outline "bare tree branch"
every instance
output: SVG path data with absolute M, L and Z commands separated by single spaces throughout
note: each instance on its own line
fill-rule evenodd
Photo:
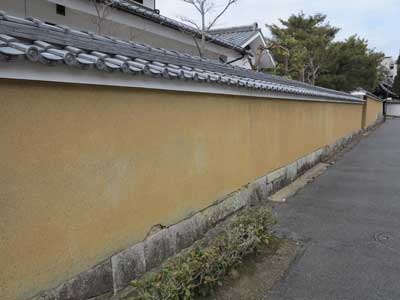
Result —
M 201 53 L 202 53 L 202 51 L 196 37 L 194 36 L 192 36 L 192 37 L 194 41 L 198 52 Z
M 182 21 L 190 24 L 200 31 L 201 31 L 201 29 L 197 23 L 193 20 L 187 17 L 181 16 L 180 18 Z
M 190 0 L 181 0 L 184 2 L 191 4 L 197 9 L 200 14 L 202 13 L 202 12 L 198 3 L 199 3 L 198 1 Z
M 228 9 L 231 5 L 235 4 L 238 0 L 228 0 L 228 1 L 224 8 L 214 19 L 208 26 L 207 31 L 211 30 L 212 28 L 218 20 Z
M 97 28 L 97 34 L 101 35 L 103 30 L 103 25 L 109 15 L 110 15 L 112 8 L 113 1 L 111 0 L 90 0 L 92 3 L 95 9 L 96 13 L 96 17 L 95 21 Z
M 182 21 L 188 23 L 193 26 L 200 31 L 201 35 L 201 39 L 200 46 L 195 36 L 194 39 L 196 43 L 196 47 L 198 48 L 200 57 L 203 57 L 206 49 L 206 37 L 208 33 L 216 23 L 226 12 L 230 6 L 238 2 L 240 0 L 228 0 L 221 11 L 209 22 L 206 20 L 212 12 L 216 10 L 216 6 L 214 0 L 180 0 L 191 5 L 195 8 L 200 15 L 201 19 L 201 23 L 199 24 L 192 19 L 185 17 L 180 18 Z

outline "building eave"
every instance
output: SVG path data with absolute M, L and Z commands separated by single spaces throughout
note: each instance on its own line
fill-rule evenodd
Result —
M 150 9 L 136 4 L 128 3 L 124 0 L 113 0 L 113 7 L 120 10 L 143 18 L 148 20 L 173 29 L 181 32 L 185 34 L 189 34 L 201 40 L 202 34 L 198 29 L 175 20 L 171 19 L 160 14 Z M 241 47 L 227 42 L 222 39 L 217 38 L 210 34 L 206 34 L 206 40 L 217 45 L 234 50 L 242 54 L 246 53 L 245 49 Z
M 258 38 L 260 38 L 264 46 L 266 47 L 266 43 L 264 38 L 262 34 L 258 31 L 259 32 L 255 32 L 253 36 L 251 37 L 245 42 L 241 45 L 239 45 L 243 48 L 247 47 L 250 44 L 255 40 Z

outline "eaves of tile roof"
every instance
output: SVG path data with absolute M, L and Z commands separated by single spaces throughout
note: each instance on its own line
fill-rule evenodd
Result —
M 237 46 L 242 47 L 248 41 L 256 35 L 257 35 L 261 32 L 258 27 L 257 23 L 254 24 L 236 27 L 220 28 L 212 30 L 208 33 L 218 38 L 226 41 Z
M 29 18 L 25 19 L 11 16 L 0 11 L 0 61 L 9 61 L 10 65 L 15 60 L 22 59 L 41 64 L 53 66 L 62 65 L 80 69 L 84 72 L 90 68 L 108 72 L 112 71 L 129 75 L 138 75 L 185 81 L 198 82 L 199 86 L 203 82 L 209 83 L 223 91 L 223 86 L 228 86 L 259 91 L 263 93 L 268 97 L 268 93 L 276 93 L 292 97 L 300 96 L 314 99 L 353 102 L 360 102 L 360 99 L 349 94 L 310 85 L 263 73 L 225 64 L 215 61 L 173 51 L 97 35 L 89 32 L 79 31 L 60 25 L 50 25 L 36 19 Z M 26 64 L 27 69 L 31 64 Z M 132 82 L 136 78 L 132 76 Z

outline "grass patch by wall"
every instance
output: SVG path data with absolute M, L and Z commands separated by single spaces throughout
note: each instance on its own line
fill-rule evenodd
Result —
M 269 209 L 264 207 L 258 207 L 249 209 L 235 217 L 214 236 L 206 242 L 199 243 L 176 257 L 171 258 L 160 269 L 132 282 L 133 291 L 123 298 L 127 300 L 191 300 L 199 296 L 206 296 L 221 283 L 224 277 L 234 268 L 240 265 L 244 257 L 256 253 L 266 246 L 276 247 L 276 243 L 280 241 L 271 234 L 270 228 L 275 222 Z

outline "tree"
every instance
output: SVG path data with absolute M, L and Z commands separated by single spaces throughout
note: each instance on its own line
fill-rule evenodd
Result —
M 372 92 L 374 92 L 380 81 L 383 79 L 384 75 L 380 67 L 384 57 L 384 53 L 376 52 L 368 48 L 368 42 L 354 35 L 344 41 L 332 43 L 327 50 L 326 55 L 325 64 L 321 71 L 321 74 L 316 83 L 324 87 L 340 90 L 348 92 L 360 87 Z
M 397 74 L 394 81 L 393 86 L 393 92 L 399 96 L 400 96 L 400 54 L 399 56 L 396 63 L 397 67 Z
M 296 15 L 292 15 L 286 20 L 279 19 L 281 25 L 267 25 L 271 32 L 272 36 L 271 43 L 282 47 L 275 47 L 273 51 L 274 56 L 277 62 L 277 73 L 281 75 L 285 75 L 303 82 L 315 84 L 325 60 L 325 54 L 327 49 L 334 39 L 339 29 L 326 22 L 326 15 L 318 14 L 307 16 L 303 12 Z
M 211 0 L 181 0 L 193 6 L 196 10 L 200 16 L 200 24 L 190 18 L 184 17 L 180 18 L 185 22 L 190 24 L 197 28 L 201 32 L 200 45 L 195 36 L 194 38 L 200 57 L 204 56 L 206 48 L 206 37 L 208 32 L 214 27 L 217 22 L 227 11 L 231 5 L 235 4 L 239 0 L 228 0 L 220 11 L 214 14 L 217 10 L 217 6 L 215 2 Z
M 112 6 L 113 2 L 112 0 L 90 0 L 95 9 L 96 14 L 95 18 L 95 22 L 97 29 L 97 34 L 100 35 L 103 33 L 105 21 L 106 21 L 112 10 Z

